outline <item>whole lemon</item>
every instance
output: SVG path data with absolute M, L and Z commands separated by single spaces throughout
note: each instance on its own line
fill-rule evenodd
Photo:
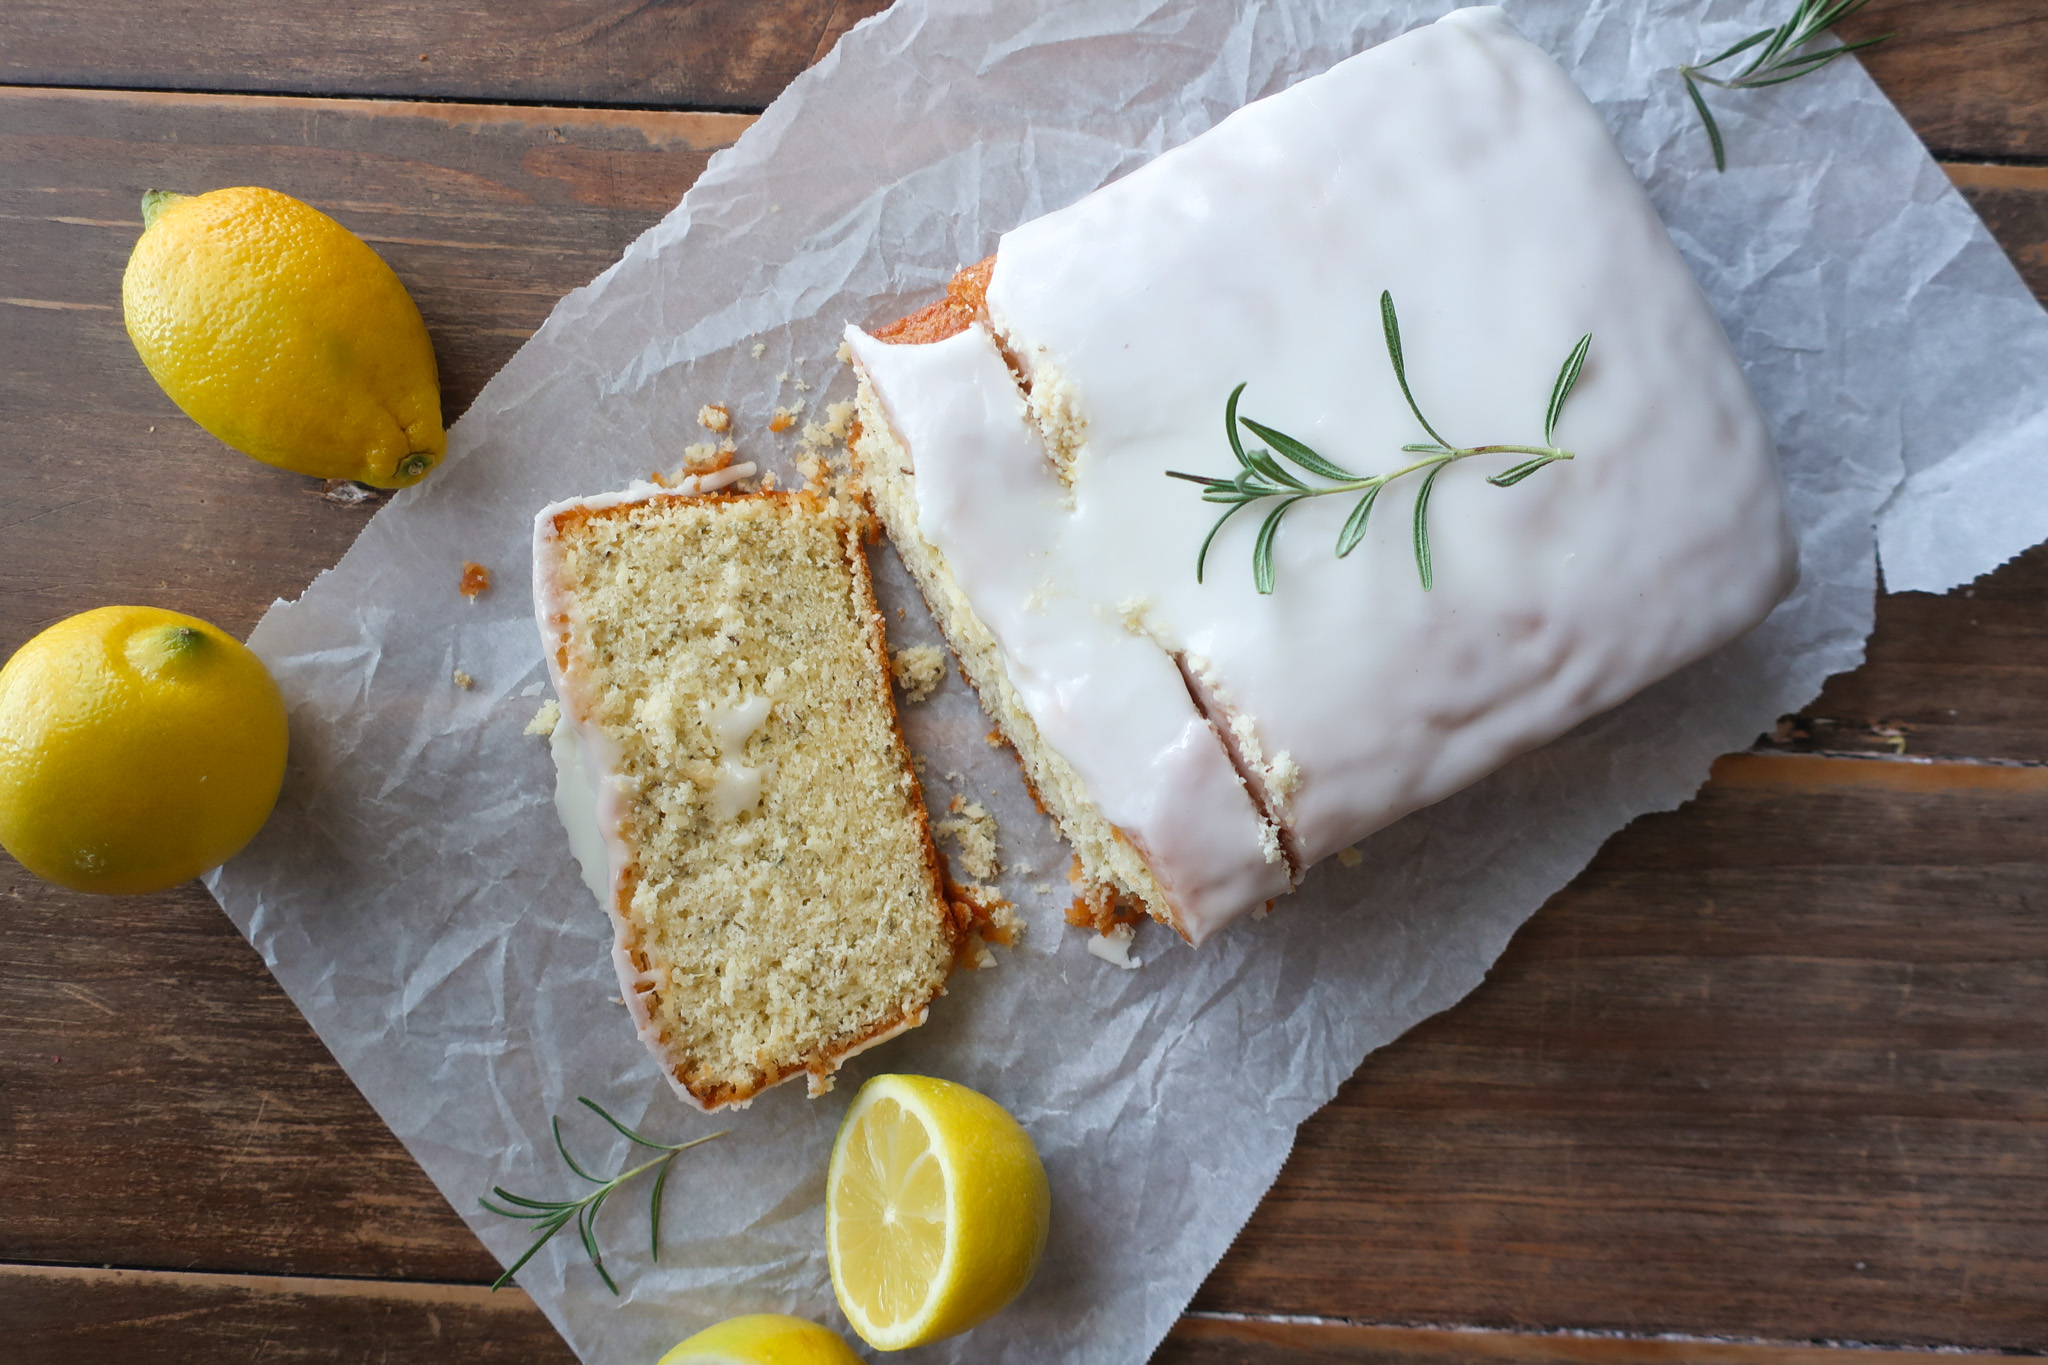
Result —
M 657 1365 L 860 1365 L 860 1358 L 837 1333 L 809 1320 L 786 1315 L 763 1313 L 727 1319 L 684 1341 L 663 1355 Z
M 118 894 L 146 893 L 184 881 L 229 859 L 257 833 L 275 804 L 284 773 L 288 727 L 281 693 L 261 661 L 240 642 L 203 620 L 161 609 L 112 605 L 67 618 L 32 638 L 0 668 L 0 844 L 35 875 L 76 890 Z
M 259 187 L 237 187 L 191 197 L 153 190 L 143 200 L 144 229 L 123 276 L 123 310 L 128 333 L 155 380 L 189 416 L 228 445 L 259 460 L 304 474 L 398 488 L 419 481 L 446 453 L 435 358 L 421 315 L 398 277 L 369 246 L 330 217 L 287 195 Z

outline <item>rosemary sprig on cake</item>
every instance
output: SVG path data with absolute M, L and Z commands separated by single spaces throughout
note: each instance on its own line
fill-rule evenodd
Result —
M 1783 25 L 1754 33 L 1712 58 L 1678 69 L 1711 142 L 1717 172 L 1727 169 L 1724 139 L 1699 87 L 1702 83 L 1729 90 L 1755 89 L 1785 83 L 1823 68 L 1843 55 L 1881 43 L 1893 35 L 1889 33 L 1810 52 L 1797 51 L 1833 25 L 1864 7 L 1869 0 L 1800 0 L 1793 14 Z M 1759 47 L 1747 65 L 1731 77 L 1709 75 L 1706 70 Z
M 1345 558 L 1362 539 L 1379 493 L 1389 484 L 1410 474 L 1423 474 L 1412 517 L 1412 544 L 1423 591 L 1434 586 L 1427 513 L 1435 480 L 1450 464 L 1477 456 L 1519 454 L 1530 457 L 1485 480 L 1496 487 L 1509 488 L 1550 464 L 1575 458 L 1575 453 L 1555 446 L 1555 427 L 1581 372 L 1592 341 L 1590 332 L 1578 339 L 1557 375 L 1544 416 L 1543 445 L 1495 444 L 1465 447 L 1452 445 L 1422 413 L 1409 385 L 1396 310 L 1390 291 L 1383 291 L 1380 302 L 1385 344 L 1397 382 L 1413 416 L 1433 440 L 1403 445 L 1401 451 L 1424 457 L 1385 473 L 1361 477 L 1339 466 L 1294 437 L 1236 412 L 1246 383 L 1238 384 L 1225 405 L 1226 436 L 1241 469 L 1234 478 L 1222 478 L 1167 471 L 1168 476 L 1201 485 L 1203 500 L 1227 507 L 1202 541 L 1197 558 L 1197 581 L 1203 581 L 1207 551 L 1223 525 L 1242 508 L 1273 498 L 1281 499 L 1261 524 L 1253 545 L 1253 577 L 1258 593 L 1270 594 L 1274 588 L 1273 543 L 1286 512 L 1305 499 L 1348 493 L 1360 495 L 1336 540 L 1335 556 Z M 1240 425 L 1272 447 L 1246 449 L 1239 434 Z M 1314 477 L 1334 481 L 1325 485 L 1311 485 L 1280 462 L 1282 458 Z
M 627 1182 L 649 1170 L 660 1167 L 650 1195 L 651 1253 L 658 1260 L 662 1194 L 672 1161 L 682 1152 L 726 1134 L 722 1131 L 676 1144 L 659 1143 L 625 1126 L 594 1101 L 580 1096 L 578 1101 L 635 1144 L 664 1153 L 608 1179 L 588 1173 L 567 1151 L 558 1116 L 552 1121 L 556 1147 L 572 1172 L 598 1188 L 575 1200 L 536 1200 L 517 1195 L 495 1185 L 491 1193 L 509 1207 L 501 1207 L 484 1198 L 478 1201 L 489 1211 L 502 1216 L 532 1221 L 540 1232 L 535 1242 L 492 1284 L 493 1291 L 508 1282 L 556 1233 L 573 1220 L 585 1250 L 607 1288 L 616 1296 L 620 1290 L 604 1266 L 595 1235 L 595 1222 L 606 1198 Z

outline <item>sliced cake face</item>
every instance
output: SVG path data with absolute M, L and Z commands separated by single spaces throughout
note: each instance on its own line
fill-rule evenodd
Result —
M 959 576 L 968 601 L 1001 642 L 1004 663 L 1086 733 L 1053 739 L 1093 794 L 1157 761 L 1168 745 L 1154 730 L 1084 718 L 1123 653 L 1148 651 L 1173 665 L 1250 785 L 1244 799 L 1282 824 L 1288 849 L 1304 867 L 1543 743 L 1752 627 L 1789 591 L 1797 571 L 1767 430 L 1715 317 L 1589 104 L 1556 64 L 1493 9 L 1466 9 L 1254 105 L 1103 190 L 1004 236 L 986 290 L 987 323 L 928 346 L 891 346 L 849 333 L 870 399 L 900 445 L 918 532 L 938 559 L 977 565 Z M 1255 583 L 1256 540 L 1281 498 L 1251 503 L 1216 534 L 1197 583 L 1196 553 L 1223 508 L 1168 470 L 1232 479 L 1241 469 L 1226 440 L 1225 402 L 1242 383 L 1239 411 L 1360 477 L 1425 465 L 1386 484 L 1349 554 L 1334 553 L 1359 493 L 1303 499 L 1270 536 L 1271 592 Z M 1233 871 L 1175 861 L 1172 849 L 1140 836 L 1165 884 L 1210 887 L 1237 914 L 1259 898 L 1224 889 L 1258 869 L 1241 848 Z M 1437 443 L 1449 452 L 1498 445 L 1571 452 L 1506 488 L 1487 482 L 1531 457 L 1527 450 L 1465 456 L 1429 475 Z M 1029 398 L 971 421 L 959 396 L 1008 365 Z M 1051 509 L 1021 519 L 1011 486 L 1035 476 L 1059 491 Z M 1589 333 L 1584 370 L 1546 433 L 1561 366 Z M 1391 364 L 1381 297 L 1395 305 L 1408 395 Z M 1125 640 L 1048 624 L 1053 602 L 1073 621 L 1116 622 Z M 1418 562 L 1416 502 L 1425 482 L 1429 589 Z M 1287 462 L 1283 472 L 1314 488 L 1338 481 Z M 1210 814 L 1236 819 L 1244 803 L 1220 798 Z M 1247 448 L 1281 444 L 1239 428 Z
M 954 961 L 955 936 L 915 779 L 895 726 L 882 634 L 855 531 L 805 494 L 740 497 L 657 496 L 554 505 L 536 522 L 536 600 L 566 723 L 575 725 L 597 782 L 597 827 L 605 839 L 620 977 L 642 1035 L 679 1087 L 703 1107 L 738 1102 L 799 1071 L 821 1081 L 847 1054 L 920 1021 Z

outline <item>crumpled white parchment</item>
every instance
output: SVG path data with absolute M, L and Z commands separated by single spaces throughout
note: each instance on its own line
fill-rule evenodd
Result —
M 2037 472 L 2048 458 L 2048 319 L 1904 122 L 1852 61 L 1767 92 L 1711 96 L 1731 146 L 1731 170 L 1718 176 L 1673 68 L 1782 17 L 1776 0 L 1521 0 L 1509 13 L 1572 72 L 1600 108 L 1729 329 L 1780 443 L 1805 573 L 1800 591 L 1752 635 L 1491 778 L 1371 839 L 1357 868 L 1320 867 L 1282 911 L 1193 952 L 1148 927 L 1135 973 L 1096 960 L 1059 921 L 1066 860 L 957 676 L 905 719 L 936 809 L 956 791 L 986 800 L 1002 822 L 1005 880 L 1031 928 L 995 971 L 957 974 L 927 1027 L 857 1060 L 824 1101 L 784 1086 L 741 1113 L 704 1118 L 670 1097 L 616 1002 L 604 919 L 581 884 L 553 812 L 547 746 L 521 733 L 544 691 L 526 584 L 530 516 L 542 503 L 675 467 L 701 402 L 732 405 L 744 455 L 786 469 L 790 442 L 764 430 L 775 405 L 848 397 L 851 377 L 832 359 L 843 322 L 880 323 L 926 301 L 1010 226 L 1077 198 L 1241 106 L 1447 10 L 1445 1 L 901 0 L 808 71 L 617 265 L 563 302 L 455 427 L 445 467 L 381 511 L 336 568 L 265 616 L 252 639 L 289 699 L 294 753 L 282 803 L 261 837 L 208 883 L 359 1087 L 486 1243 L 509 1262 L 527 1231 L 476 1206 L 491 1184 L 553 1197 L 578 1189 L 547 1137 L 557 1113 L 585 1164 L 615 1171 L 632 1153 L 573 1100 L 587 1094 L 665 1139 L 733 1129 L 680 1161 L 668 1191 L 662 1258 L 650 1264 L 643 1188 L 608 1206 L 600 1237 L 625 1296 L 608 1295 L 567 1233 L 520 1276 L 585 1361 L 641 1364 L 714 1318 L 772 1308 L 838 1321 L 823 1259 L 822 1173 L 836 1122 L 862 1077 L 887 1069 L 943 1074 L 991 1094 L 1028 1126 L 1053 1179 L 1055 1224 L 1042 1272 L 1018 1304 L 966 1338 L 912 1354 L 936 1362 L 1140 1361 L 1162 1336 L 1270 1184 L 1301 1122 L 1375 1049 L 1476 986 L 1512 932 L 1630 818 L 1689 798 L 1717 754 L 1742 747 L 1859 658 L 1872 617 L 1877 522 L 1892 586 L 1946 589 L 2048 534 Z M 890 552 L 876 555 L 899 646 L 937 636 Z M 491 566 L 497 586 L 472 605 L 454 592 L 463 559 Z

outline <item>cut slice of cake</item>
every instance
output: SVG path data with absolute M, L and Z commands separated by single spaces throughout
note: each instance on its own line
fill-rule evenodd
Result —
M 949 904 L 916 777 L 897 728 L 885 641 L 857 526 L 815 493 L 705 494 L 692 478 L 677 493 L 642 484 L 625 493 L 557 503 L 537 514 L 534 550 L 535 610 L 562 712 L 558 746 L 579 752 L 563 816 L 584 862 L 604 867 L 597 887 L 613 921 L 618 978 L 639 1034 L 680 1093 L 703 1109 L 745 1104 L 762 1089 L 805 1072 L 816 1095 L 846 1058 L 923 1021 L 966 936 Z M 595 810 L 572 809 L 586 792 Z
M 1592 107 L 1561 69 L 1493 7 L 1459 10 L 1255 104 L 1082 200 L 1011 231 L 936 304 L 877 332 L 847 331 L 861 386 L 852 464 L 964 667 L 1081 862 L 1088 898 L 1135 902 L 1194 942 L 1287 889 L 1310 864 L 1469 784 L 1751 629 L 1792 589 L 1797 567 L 1768 430 L 1716 317 Z

